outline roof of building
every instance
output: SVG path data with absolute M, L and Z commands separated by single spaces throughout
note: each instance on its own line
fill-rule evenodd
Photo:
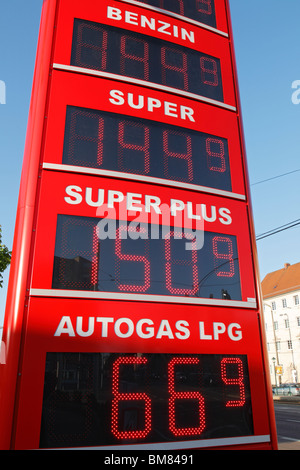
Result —
M 270 273 L 266 275 L 262 282 L 262 288 L 263 298 L 269 298 L 278 295 L 289 293 L 300 289 L 300 262 L 293 265 L 286 263 L 283 268 L 276 271 Z

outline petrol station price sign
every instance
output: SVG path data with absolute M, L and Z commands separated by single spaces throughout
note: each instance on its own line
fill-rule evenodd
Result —
M 276 449 L 276 436 L 264 342 L 250 200 L 240 116 L 228 2 L 224 0 L 104 0 L 100 2 L 72 0 L 48 0 L 44 3 L 17 221 L 13 259 L 2 345 L 7 363 L 1 365 L 0 416 L 0 447 L 17 449 L 52 448 L 134 449 L 175 451 L 185 449 Z

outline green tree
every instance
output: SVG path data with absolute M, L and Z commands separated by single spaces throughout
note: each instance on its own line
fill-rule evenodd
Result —
M 3 244 L 2 243 L 2 228 L 0 224 L 0 286 L 2 289 L 3 285 L 3 278 L 2 274 L 9 265 L 11 260 L 11 253 L 7 247 Z

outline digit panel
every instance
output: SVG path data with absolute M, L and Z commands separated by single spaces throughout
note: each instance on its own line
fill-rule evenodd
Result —
M 110 174 L 116 176 L 184 187 L 188 189 L 215 192 L 245 199 L 243 167 L 237 118 L 234 113 L 198 102 L 168 95 L 154 90 L 146 90 L 136 86 L 74 74 L 54 71 L 51 90 L 51 99 L 47 115 L 47 125 L 43 157 L 44 165 L 63 164 L 69 166 L 68 170 L 83 171 L 106 176 Z M 84 95 L 77 92 L 84 88 Z
M 253 435 L 253 425 L 247 356 L 215 355 L 197 355 L 133 353 L 129 354 L 109 353 L 47 353 L 40 448 L 78 447 L 115 445 L 196 440 Z
M 229 40 L 212 32 L 147 9 L 140 8 L 120 2 L 112 4 L 107 0 L 96 4 L 92 2 L 84 5 L 79 0 L 60 2 L 57 29 L 57 39 L 54 54 L 54 68 L 66 68 L 74 71 L 105 76 L 132 82 L 139 80 L 141 84 L 156 88 L 165 87 L 168 91 L 181 94 L 189 94 L 197 99 L 210 100 L 233 109 L 236 105 Z M 109 8 L 115 8 L 119 13 L 113 14 Z M 132 16 L 128 15 L 128 7 Z
M 147 120 L 130 118 L 123 115 L 102 112 L 79 107 L 67 106 L 66 121 L 62 164 L 85 167 L 143 176 L 145 178 L 152 177 L 194 185 L 232 192 L 231 173 L 229 164 L 228 141 L 217 136 L 197 132 L 193 132 L 181 127 L 162 124 Z
M 181 301 L 208 302 L 241 302 L 252 308 L 256 305 L 251 250 L 246 232 L 248 228 L 247 209 L 244 204 L 238 201 L 227 199 L 225 204 L 224 199 L 202 194 L 200 200 L 196 193 L 189 193 L 188 200 L 185 191 L 178 191 L 170 196 L 168 189 L 139 183 L 130 189 L 125 181 L 104 178 L 100 180 L 90 176 L 45 171 L 42 176 L 41 201 L 38 220 L 36 250 L 32 285 L 33 289 L 52 289 L 56 292 L 62 291 L 71 297 L 76 290 L 85 296 L 132 296 L 143 301 L 143 295 L 149 296 L 149 300 Z M 111 273 L 111 258 L 115 267 Z M 44 249 L 44 240 L 47 240 L 47 250 Z M 56 188 L 51 194 L 47 188 Z

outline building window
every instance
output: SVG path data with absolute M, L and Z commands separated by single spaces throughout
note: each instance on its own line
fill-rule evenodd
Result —
M 276 303 L 277 302 L 273 301 L 271 303 L 272 310 L 276 310 Z
M 294 305 L 299 305 L 299 295 L 294 295 L 296 296 L 293 296 L 294 301 Z
M 280 351 L 281 347 L 281 345 L 280 341 L 276 341 L 275 345 L 276 343 L 276 350 L 279 351 Z
M 277 330 L 278 328 L 278 321 L 274 321 L 274 330 Z
M 285 297 L 283 300 L 282 298 L 282 305 L 285 309 L 287 306 L 287 302 Z
M 300 317 L 297 317 L 297 326 L 300 326 Z
M 289 319 L 285 319 L 285 328 L 289 328 Z
M 288 340 L 287 344 L 288 342 L 288 349 L 291 349 L 289 350 L 293 349 L 292 345 L 292 341 L 290 340 Z

